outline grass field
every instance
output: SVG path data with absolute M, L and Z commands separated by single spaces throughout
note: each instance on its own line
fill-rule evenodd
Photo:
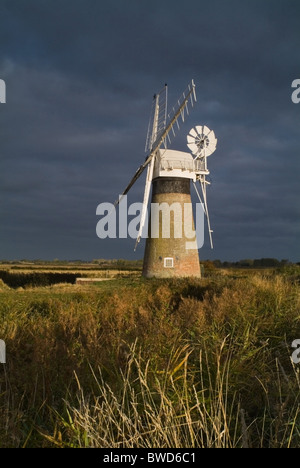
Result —
M 300 367 L 291 363 L 291 343 L 300 337 L 300 293 L 299 286 L 300 266 L 280 270 L 242 271 L 214 271 L 203 280 L 144 280 L 135 273 L 93 285 L 58 284 L 45 286 L 30 285 L 9 287 L 0 279 L 0 339 L 5 340 L 7 348 L 7 365 L 0 364 L 0 447 L 160 447 L 296 447 L 300 445 Z M 24 275 L 33 273 L 29 270 L 17 273 Z

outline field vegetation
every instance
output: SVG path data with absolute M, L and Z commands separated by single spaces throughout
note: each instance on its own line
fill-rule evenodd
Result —
M 8 285 L 3 276 L 0 280 L 0 339 L 6 340 L 7 364 L 0 364 L 0 447 L 143 447 L 149 448 L 188 447 L 298 447 L 300 443 L 300 366 L 291 362 L 292 342 L 300 337 L 300 267 L 296 265 L 256 271 L 239 269 L 220 269 L 207 265 L 204 279 L 164 280 L 144 280 L 136 272 L 93 285 L 57 284 L 27 281 L 22 285 Z M 18 274 L 26 276 L 38 272 L 14 270 Z

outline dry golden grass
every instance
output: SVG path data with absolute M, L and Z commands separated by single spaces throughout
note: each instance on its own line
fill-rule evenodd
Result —
M 300 337 L 299 284 L 277 274 L 270 278 L 253 274 L 249 278 L 213 277 L 202 280 L 145 280 L 133 278 L 114 280 L 94 286 L 61 285 L 15 290 L 0 286 L 0 337 L 7 343 L 7 364 L 0 367 L 0 446 L 9 446 L 166 447 L 297 447 L 300 441 L 299 396 L 299 368 L 291 364 L 291 342 Z

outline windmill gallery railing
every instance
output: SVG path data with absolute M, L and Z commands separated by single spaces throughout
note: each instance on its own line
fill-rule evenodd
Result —
M 165 161 L 160 161 L 160 165 L 159 170 L 164 171 L 172 170 L 175 169 L 179 169 L 183 171 L 198 172 L 207 172 L 205 168 L 205 161 L 201 160 L 186 161 L 174 160 L 169 159 Z

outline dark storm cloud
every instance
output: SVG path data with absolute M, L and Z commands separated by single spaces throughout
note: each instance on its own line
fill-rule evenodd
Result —
M 299 117 L 300 107 L 291 102 L 291 82 L 299 77 L 300 5 L 298 1 L 176 1 L 150 1 L 42 0 L 0 0 L 1 25 L 0 38 L 0 77 L 7 83 L 7 104 L 0 106 L 1 157 L 0 162 L 0 257 L 63 258 L 142 257 L 143 249 L 133 254 L 133 241 L 101 241 L 95 236 L 96 206 L 103 201 L 114 201 L 144 158 L 143 150 L 152 96 L 165 82 L 169 83 L 169 103 L 174 102 L 187 83 L 194 77 L 197 87 L 198 103 L 173 143 L 172 148 L 186 150 L 185 136 L 190 127 L 202 122 L 214 129 L 218 139 L 218 150 L 209 160 L 212 183 L 209 193 L 209 203 L 215 238 L 215 251 L 211 252 L 206 243 L 200 256 L 227 259 L 268 256 L 299 260 Z M 128 201 L 142 201 L 143 179 L 132 188 Z

